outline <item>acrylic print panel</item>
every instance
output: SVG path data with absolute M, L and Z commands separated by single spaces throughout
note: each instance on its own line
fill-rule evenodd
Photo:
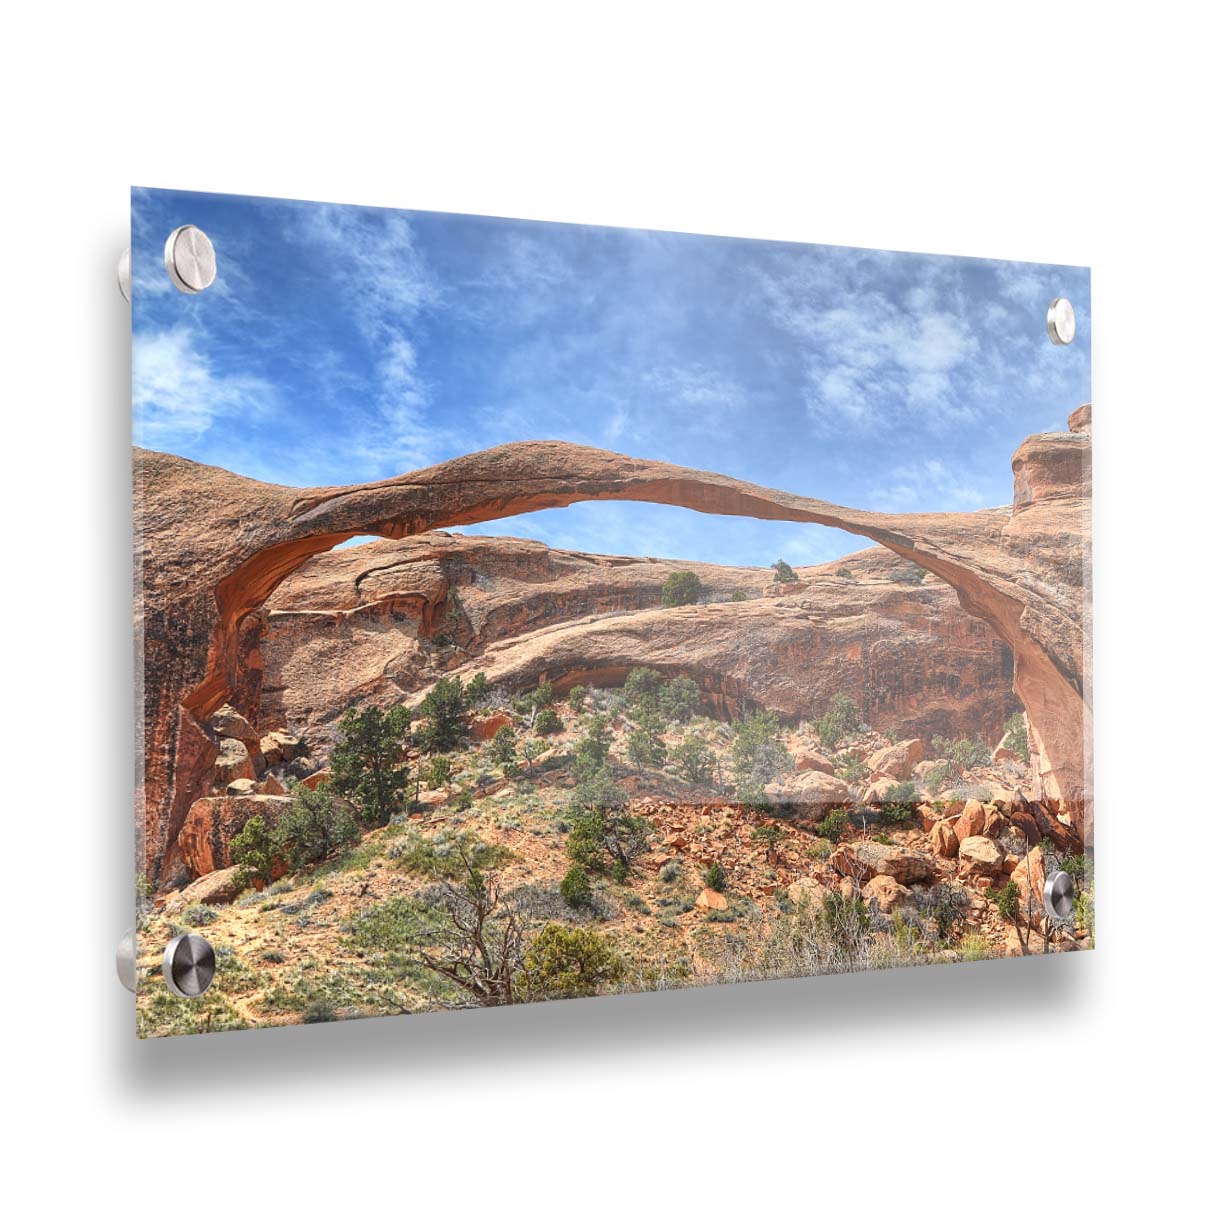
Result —
M 1089 609 L 1090 282 L 1087 269 L 139 189 L 132 200 L 136 602 L 143 708 L 139 849 L 139 1033 L 157 1036 L 1084 949 L 1093 946 Z M 1078 334 L 1046 332 L 1053 298 L 1072 304 Z M 1043 895 L 1054 878 L 1070 888 L 1062 916 L 1050 916 Z M 180 962 L 163 974 L 167 945 L 196 934 Z

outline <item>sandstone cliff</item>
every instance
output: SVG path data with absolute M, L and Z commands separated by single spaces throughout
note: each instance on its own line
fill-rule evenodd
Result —
M 916 572 L 884 549 L 872 549 L 824 566 L 800 569 L 800 582 L 782 587 L 769 569 L 731 568 L 689 562 L 602 556 L 555 550 L 534 541 L 431 533 L 401 541 L 383 541 L 323 554 L 306 563 L 273 594 L 258 648 L 262 674 L 260 726 L 294 725 L 316 746 L 330 742 L 335 721 L 354 701 L 371 700 L 383 706 L 414 699 L 443 674 L 484 670 L 492 682 L 517 692 L 547 677 L 561 694 L 574 684 L 617 686 L 634 665 L 687 674 L 700 684 L 708 711 L 727 718 L 761 706 L 795 718 L 819 715 L 836 693 L 849 693 L 873 725 L 906 734 L 997 734 L 1013 706 L 1011 651 L 982 622 L 965 614 L 950 587 L 935 578 L 915 583 Z M 698 573 L 704 587 L 701 605 L 661 608 L 662 583 L 680 567 Z
M 984 620 L 1014 654 L 1016 693 L 1028 712 L 1048 789 L 1060 797 L 1090 838 L 1090 728 L 1085 580 L 1089 518 L 1088 435 L 1079 433 L 1037 435 L 1023 442 L 1015 457 L 1016 499 L 1012 508 L 967 513 L 894 515 L 855 510 L 711 474 L 559 442 L 524 442 L 498 447 L 387 481 L 341 488 L 302 490 L 264 484 L 181 458 L 137 449 L 135 453 L 137 636 L 143 652 L 145 708 L 140 822 L 147 873 L 161 879 L 167 852 L 210 775 L 218 746 L 207 719 L 227 700 L 249 719 L 256 716 L 260 610 L 277 587 L 306 560 L 357 534 L 402 539 L 439 527 L 463 525 L 584 500 L 638 500 L 680 505 L 703 512 L 820 523 L 867 537 L 930 571 L 954 588 L 963 608 Z

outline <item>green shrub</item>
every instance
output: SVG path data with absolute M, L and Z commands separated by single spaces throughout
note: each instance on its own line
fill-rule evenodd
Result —
M 386 856 L 401 872 L 443 879 L 463 878 L 467 871 L 464 860 L 478 871 L 497 866 L 513 858 L 512 853 L 503 847 L 489 844 L 479 840 L 469 833 L 454 833 L 444 830 L 431 837 L 417 828 L 413 828 L 404 836 L 387 847 Z
M 742 590 L 736 590 L 731 594 L 730 601 L 733 602 L 739 602 L 748 601 L 748 594 Z
M 953 740 L 943 737 L 934 737 L 933 746 L 940 756 L 948 759 L 962 770 L 984 766 L 990 764 L 991 750 L 983 739 L 972 740 L 966 737 Z
M 559 923 L 549 923 L 532 940 L 523 958 L 523 966 L 517 982 L 520 997 L 541 999 L 589 996 L 615 985 L 624 976 L 625 966 L 607 937 L 589 929 L 568 927 Z
M 663 685 L 658 694 L 659 710 L 663 717 L 669 721 L 687 723 L 700 709 L 700 691 L 696 683 L 690 677 L 681 675 L 674 678 Z
M 919 798 L 916 786 L 911 782 L 893 784 L 885 792 L 880 810 L 880 819 L 886 824 L 899 824 L 910 818 L 913 813 L 913 807 Z
M 576 770 L 580 779 L 591 779 L 606 767 L 612 739 L 610 724 L 607 716 L 599 713 L 594 713 L 587 716 L 585 723 L 585 734 L 575 747 Z
M 735 724 L 735 735 L 731 750 L 731 772 L 736 784 L 737 797 L 743 802 L 760 806 L 765 800 L 764 787 L 794 765 L 782 743 L 777 715 L 766 712 L 757 712 Z
M 626 742 L 626 751 L 630 761 L 639 768 L 657 767 L 662 765 L 666 759 L 666 749 L 662 736 L 662 724 L 657 714 L 650 710 L 641 717 L 639 724 L 629 735 Z
M 575 684 L 570 690 L 568 696 L 568 703 L 571 710 L 576 713 L 580 713 L 584 710 L 587 696 L 587 691 L 586 687 L 580 684 Z
M 816 731 L 821 743 L 830 748 L 835 747 L 842 739 L 858 730 L 861 721 L 857 708 L 851 698 L 845 694 L 838 694 L 833 699 L 827 711 L 816 723 Z
M 662 593 L 662 607 L 672 607 L 695 604 L 701 593 L 701 584 L 696 574 L 690 571 L 678 571 L 670 574 L 663 584 Z
M 471 788 L 467 786 L 463 786 L 453 797 L 451 802 L 456 810 L 461 812 L 469 809 L 473 806 L 474 800 L 474 794 Z
M 475 674 L 464 690 L 464 703 L 469 709 L 481 707 L 489 698 L 492 692 L 492 687 L 483 671 L 482 671 Z
M 610 869 L 614 879 L 622 881 L 627 877 L 635 860 L 648 846 L 651 827 L 646 819 L 632 815 L 628 808 L 625 797 L 605 769 L 575 788 L 567 813 L 570 829 L 567 845 L 568 853 L 574 862 L 591 871 Z
M 384 713 L 373 705 L 359 712 L 348 710 L 339 723 L 339 736 L 329 762 L 331 789 L 354 803 L 359 821 L 368 826 L 385 825 L 393 814 L 402 808 L 409 772 L 405 763 L 405 737 L 410 721 L 409 711 L 400 705 Z M 459 714 L 462 709 L 462 684 L 457 679 L 453 682 Z M 434 749 L 442 747 L 440 740 L 435 736 Z M 434 691 L 448 683 L 443 680 Z
M 436 789 L 443 787 L 450 779 L 453 767 L 450 759 L 444 755 L 437 755 L 431 759 L 425 772 L 424 779 L 429 788 Z
M 658 694 L 663 682 L 662 674 L 652 668 L 639 667 L 630 670 L 623 686 L 623 694 L 632 706 L 641 707 L 643 703 L 654 704 L 657 700 Z
M 184 912 L 184 919 L 188 926 L 197 928 L 207 925 L 216 920 L 217 914 L 216 910 L 202 903 L 193 903 Z
M 1017 711 L 1007 719 L 1004 728 L 1003 747 L 1017 754 L 1022 761 L 1027 761 L 1029 756 L 1029 744 L 1026 718 L 1023 711 Z
M 563 724 L 561 719 L 553 708 L 543 708 L 538 714 L 535 721 L 534 730 L 541 735 L 551 735 L 563 731 Z
M 515 735 L 513 729 L 509 726 L 501 726 L 495 734 L 490 744 L 490 754 L 494 762 L 500 765 L 503 769 L 514 764 L 517 754 Z
M 677 860 L 671 859 L 663 865 L 658 874 L 659 880 L 665 884 L 671 884 L 677 881 L 680 877 L 680 865 Z
M 926 788 L 933 794 L 938 794 L 947 788 L 947 784 L 955 777 L 959 776 L 960 770 L 949 760 L 943 760 L 932 767 L 923 780 Z
M 244 887 L 254 880 L 260 880 L 266 883 L 272 879 L 277 852 L 277 843 L 272 831 L 267 825 L 262 815 L 257 814 L 250 817 L 241 830 L 231 839 L 229 849 L 232 862 L 242 869 L 240 886 Z
M 843 834 L 850 815 L 845 808 L 834 808 L 816 826 L 816 832 L 818 836 L 832 842 L 838 842 Z
M 580 865 L 575 864 L 570 869 L 560 883 L 559 889 L 561 897 L 571 907 L 577 909 L 590 907 L 594 898 L 588 874 Z
M 432 753 L 449 751 L 457 746 L 465 730 L 464 715 L 466 704 L 463 683 L 457 676 L 440 680 L 422 701 L 419 711 L 426 721 L 418 733 L 420 747 Z
M 836 838 L 820 837 L 808 846 L 807 851 L 810 857 L 819 862 L 825 862 L 832 855 Z
M 530 772 L 534 767 L 534 762 L 547 751 L 548 745 L 543 739 L 528 739 L 522 746 L 522 752 Z
M 857 783 L 867 776 L 869 771 L 864 761 L 850 753 L 846 752 L 836 757 L 834 761 L 834 772 L 836 776 L 851 784 Z
M 854 573 L 847 567 L 840 567 L 836 572 L 837 577 L 850 580 L 854 580 Z
M 751 839 L 765 846 L 767 851 L 772 852 L 786 837 L 786 831 L 782 826 L 775 824 L 765 824 L 754 827 Z
M 360 830 L 349 809 L 332 794 L 331 785 L 325 782 L 312 791 L 304 786 L 296 785 L 290 791 L 294 802 L 280 819 L 274 834 L 275 851 L 291 872 L 296 872 L 311 864 L 322 861 L 341 849 L 358 843 L 361 838 Z
M 336 1018 L 336 1012 L 334 1006 L 327 1000 L 323 998 L 313 998 L 307 1005 L 303 1011 L 302 1016 L 303 1023 L 307 1024 L 333 1022 Z
M 964 938 L 958 949 L 961 960 L 968 962 L 978 961 L 994 957 L 996 954 L 988 939 L 979 933 L 971 933 Z
M 922 583 L 927 571 L 918 565 L 914 564 L 902 568 L 893 572 L 892 577 L 894 581 L 909 585 L 918 585 Z
M 686 781 L 695 785 L 710 785 L 713 781 L 716 759 L 715 754 L 696 735 L 688 735 L 680 745 L 672 749 L 672 756 Z
M 725 870 L 718 862 L 714 862 L 706 870 L 702 878 L 706 887 L 718 892 L 722 892 L 726 886 L 727 880 Z
M 1020 908 L 1019 904 L 1020 896 L 1019 888 L 1015 881 L 1009 880 L 1003 887 L 989 890 L 988 897 L 995 905 L 1000 916 L 1006 920 L 1014 923 L 1018 921 L 1020 913 Z
M 921 900 L 919 909 L 934 925 L 937 937 L 942 941 L 954 941 L 959 938 L 970 904 L 969 894 L 959 887 L 946 882 L 942 882 L 927 890 Z
M 526 696 L 526 700 L 528 708 L 538 712 L 552 707 L 555 699 L 551 683 L 545 680 Z
M 798 577 L 794 570 L 785 560 L 779 559 L 771 567 L 774 571 L 774 581 L 782 583 L 791 583 L 797 581 Z

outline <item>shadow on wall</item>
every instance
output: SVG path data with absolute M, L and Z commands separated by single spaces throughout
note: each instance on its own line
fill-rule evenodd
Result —
M 125 1056 L 114 1061 L 121 1092 L 138 1101 L 225 1096 L 255 1088 L 283 1089 L 287 1078 L 309 1073 L 311 1087 L 330 1084 L 354 1090 L 367 1077 L 384 1085 L 389 1073 L 402 1073 L 422 1085 L 439 1082 L 450 1088 L 487 1085 L 486 1073 L 513 1061 L 517 1068 L 553 1071 L 560 1060 L 579 1066 L 593 1058 L 639 1064 L 645 1047 L 655 1067 L 668 1059 L 707 1058 L 712 1067 L 727 1057 L 729 1041 L 772 1042 L 810 1037 L 830 1049 L 861 1048 L 862 1038 L 877 1034 L 883 1044 L 897 1041 L 898 1005 L 904 1003 L 906 1033 L 966 1030 L 1026 1018 L 1045 1027 L 1070 1018 L 1090 988 L 1081 956 L 1033 957 L 673 991 L 242 1032 L 138 1041 L 129 1027 L 124 1035 Z

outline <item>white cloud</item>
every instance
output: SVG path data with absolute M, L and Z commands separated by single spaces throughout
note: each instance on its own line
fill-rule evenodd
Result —
M 697 365 L 685 367 L 655 368 L 644 375 L 645 386 L 655 395 L 656 403 L 653 409 L 666 411 L 677 406 L 709 412 L 732 411 L 744 407 L 745 398 L 741 387 L 733 380 L 704 366 Z
M 225 418 L 258 418 L 274 409 L 277 395 L 272 385 L 262 378 L 239 373 L 216 374 L 204 350 L 201 334 L 189 327 L 181 326 L 163 331 L 139 333 L 133 336 L 132 363 L 132 392 L 135 436 L 139 444 L 159 448 L 180 448 L 205 433 L 215 421 Z
M 297 219 L 303 238 L 326 248 L 319 264 L 333 273 L 333 287 L 338 303 L 349 313 L 374 353 L 373 370 L 377 387 L 376 404 L 382 427 L 362 433 L 363 441 L 350 447 L 355 457 L 374 464 L 380 470 L 397 473 L 430 464 L 445 445 L 446 431 L 428 422 L 431 390 L 419 370 L 417 339 L 423 312 L 438 301 L 439 290 L 416 244 L 410 221 L 400 214 L 323 205 L 304 210 Z
M 961 471 L 954 469 L 939 459 L 929 459 L 896 467 L 889 472 L 883 483 L 872 490 L 872 506 L 887 512 L 929 511 L 985 508 L 986 496 L 978 487 L 966 481 Z

